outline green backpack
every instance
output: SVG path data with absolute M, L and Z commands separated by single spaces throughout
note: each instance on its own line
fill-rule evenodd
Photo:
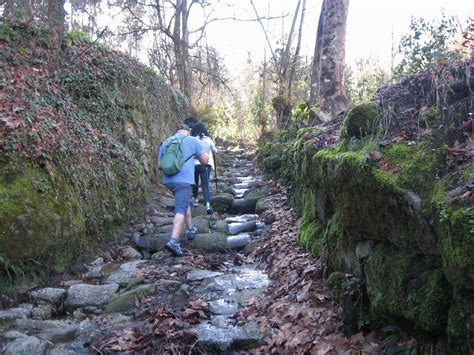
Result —
M 185 160 L 182 152 L 181 143 L 187 136 L 181 137 L 183 138 L 177 137 L 172 138 L 169 143 L 165 148 L 162 156 L 161 163 L 161 169 L 164 175 L 168 176 L 172 176 L 176 174 L 181 170 L 183 166 L 194 154 L 193 154 L 186 159 Z

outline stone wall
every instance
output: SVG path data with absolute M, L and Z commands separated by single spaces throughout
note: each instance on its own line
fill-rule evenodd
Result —
M 0 77 L 5 78 L 2 82 L 0 133 L 0 241 L 1 277 L 11 280 L 31 271 L 64 270 L 74 257 L 93 249 L 97 242 L 108 238 L 121 224 L 140 213 L 145 201 L 153 194 L 158 175 L 155 166 L 155 157 L 160 144 L 191 111 L 183 96 L 169 88 L 152 70 L 122 54 L 107 50 L 103 46 L 86 44 L 68 47 L 59 52 L 48 49 L 41 40 L 41 34 L 18 28 L 2 27 L 9 40 L 0 42 Z
M 267 174 L 276 176 L 287 185 L 300 218 L 299 239 L 302 245 L 326 260 L 330 272 L 336 272 L 328 279 L 340 301 L 344 304 L 344 293 L 354 300 L 354 287 L 362 290 L 358 306 L 351 309 L 358 313 L 350 327 L 355 332 L 370 324 L 373 328 L 396 324 L 422 339 L 434 338 L 447 340 L 447 346 L 454 351 L 467 352 L 474 350 L 474 214 L 472 189 L 474 184 L 472 121 L 470 115 L 473 88 L 465 70 L 469 63 L 453 63 L 405 80 L 392 87 L 383 88 L 378 92 L 376 101 L 355 107 L 347 114 L 344 121 L 300 129 L 293 128 L 279 134 L 279 140 L 262 143 L 256 160 Z

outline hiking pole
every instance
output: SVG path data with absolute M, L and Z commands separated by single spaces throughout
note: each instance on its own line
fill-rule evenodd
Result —
M 214 163 L 215 180 L 216 186 L 216 196 L 218 193 L 218 178 L 217 171 L 216 160 L 217 160 L 215 156 L 213 161 Z

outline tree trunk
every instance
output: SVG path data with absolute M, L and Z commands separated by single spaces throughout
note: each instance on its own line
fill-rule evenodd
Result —
M 298 34 L 297 46 L 296 47 L 292 65 L 291 64 L 291 69 L 288 81 L 288 102 L 292 102 L 292 88 L 293 82 L 295 75 L 299 62 L 299 56 L 301 45 L 302 37 L 302 33 L 304 22 L 305 13 L 306 5 L 306 0 L 303 0 L 302 7 L 302 9 Z
M 191 101 L 192 99 L 192 82 L 190 65 L 189 60 L 189 35 L 187 27 L 188 14 L 187 7 L 187 0 L 177 0 L 173 35 L 172 39 L 175 47 L 176 67 L 180 91 Z
M 33 7 L 33 0 L 6 0 L 4 3 L 4 9 L 2 18 L 8 21 L 13 22 L 30 23 L 34 20 Z
M 346 23 L 348 11 L 349 0 L 323 0 L 318 26 L 314 57 L 313 61 L 310 91 L 310 103 L 320 103 L 322 110 L 330 113 L 335 116 L 346 110 L 349 106 L 349 102 L 345 94 L 345 90 L 343 80 L 343 76 L 345 52 L 345 45 Z
M 64 0 L 48 0 L 48 15 L 47 24 L 51 34 L 51 39 L 52 43 L 56 48 L 60 48 L 63 42 L 65 28 L 64 27 L 65 16 L 64 5 Z

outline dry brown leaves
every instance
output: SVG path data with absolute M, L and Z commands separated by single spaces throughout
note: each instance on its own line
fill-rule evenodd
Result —
M 296 239 L 297 224 L 297 217 L 293 210 L 288 207 L 286 198 L 280 187 L 279 192 L 272 196 L 273 200 L 271 204 L 274 208 L 266 213 L 273 213 L 276 217 L 271 229 L 270 237 L 262 248 L 255 250 L 252 256 L 256 261 L 262 256 L 267 255 L 266 261 L 267 271 L 272 282 L 264 296 L 251 302 L 249 306 L 237 315 L 237 319 L 243 322 L 248 321 L 257 321 L 262 331 L 266 336 L 266 345 L 258 349 L 256 353 L 301 353 L 308 352 L 314 354 L 367 354 L 377 345 L 360 334 L 347 339 L 339 330 L 340 323 L 337 313 L 337 308 L 332 299 L 326 281 L 323 277 L 323 266 L 321 262 L 298 246 Z

